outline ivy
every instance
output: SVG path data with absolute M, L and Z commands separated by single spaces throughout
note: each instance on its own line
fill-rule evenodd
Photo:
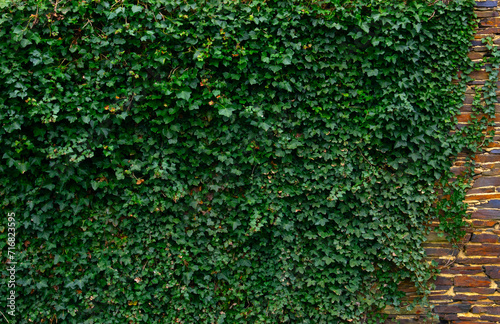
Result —
M 497 54 L 492 54 L 491 82 L 484 87 L 476 114 L 489 116 L 459 130 L 455 117 L 463 103 L 466 78 L 456 83 L 457 72 L 473 69 L 466 55 L 474 29 L 473 1 L 432 2 L 412 1 L 176 1 L 69 1 L 12 0 L 0 3 L 0 118 L 3 126 L 0 130 L 0 194 L 3 212 L 17 214 L 17 315 L 20 322 L 60 321 L 66 323 L 343 323 L 373 323 L 382 318 L 379 311 L 387 306 L 403 306 L 398 286 L 404 279 L 413 282 L 422 294 L 429 291 L 428 281 L 435 272 L 422 247 L 431 220 L 438 218 L 451 240 L 460 238 L 466 206 L 461 203 L 468 180 L 450 182 L 453 158 L 463 151 L 476 152 L 485 139 L 483 132 L 494 112 Z M 7 233 L 4 223 L 0 224 L 0 247 L 5 250 Z M 7 295 L 7 285 L 0 285 L 1 295 Z M 3 281 L 10 274 L 2 268 Z M 449 191 L 449 199 L 439 199 Z

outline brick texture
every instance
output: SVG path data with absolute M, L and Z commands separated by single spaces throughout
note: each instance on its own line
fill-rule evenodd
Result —
M 441 272 L 434 282 L 435 288 L 429 299 L 434 306 L 433 311 L 440 318 L 430 323 L 468 324 L 477 324 L 500 323 L 500 104 L 496 104 L 496 112 L 494 141 L 475 157 L 477 164 L 476 174 L 472 189 L 468 192 L 465 199 L 468 204 L 471 217 L 468 222 L 472 225 L 458 250 L 454 248 L 434 235 L 430 236 L 425 246 L 428 258 L 438 262 Z M 469 58 L 479 63 L 487 54 L 487 50 L 481 42 L 481 38 L 492 37 L 494 43 L 500 45 L 500 9 L 497 1 L 478 0 L 476 4 L 475 12 L 479 20 L 477 32 L 472 41 Z M 488 77 L 488 72 L 482 70 L 474 72 L 470 75 L 474 80 L 469 85 L 463 107 L 457 118 L 460 127 L 464 127 L 471 120 L 471 105 L 474 94 L 474 87 L 484 84 Z M 393 311 L 385 313 L 390 314 L 387 323 L 429 323 L 420 317 L 422 313 L 418 312 L 399 314 Z M 414 298 L 409 285 L 402 285 L 402 291 L 406 292 L 410 300 Z M 456 175 L 463 171 L 460 160 L 452 169 Z M 497 94 L 500 102 L 500 90 Z

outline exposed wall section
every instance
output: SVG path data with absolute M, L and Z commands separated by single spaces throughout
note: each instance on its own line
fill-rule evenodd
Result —
M 471 216 L 469 222 L 471 226 L 459 249 L 455 249 L 443 239 L 434 234 L 430 236 L 426 248 L 429 257 L 437 261 L 441 269 L 441 273 L 435 282 L 436 287 L 430 297 L 431 303 L 435 305 L 433 312 L 439 316 L 439 323 L 468 324 L 487 324 L 500 323 L 500 117 L 496 117 L 495 135 L 494 140 L 481 154 L 476 155 L 477 166 L 473 187 L 468 192 L 466 198 Z M 469 56 L 473 61 L 480 62 L 487 54 L 487 50 L 480 39 L 487 37 L 493 38 L 495 44 L 500 45 L 500 19 L 498 1 L 477 1 L 475 13 L 480 20 L 477 32 L 473 40 Z M 475 80 L 468 86 L 465 103 L 458 118 L 459 123 L 465 126 L 471 115 L 471 108 L 475 91 L 473 87 L 481 87 L 488 78 L 488 73 L 483 69 L 470 74 Z M 417 309 L 405 314 L 392 314 L 391 317 L 401 323 L 422 323 L 424 310 Z M 460 172 L 460 166 L 464 163 L 465 157 L 460 157 L 453 171 Z M 401 288 L 411 296 L 414 289 L 409 286 Z M 500 104 L 497 104 L 496 112 L 500 114 Z

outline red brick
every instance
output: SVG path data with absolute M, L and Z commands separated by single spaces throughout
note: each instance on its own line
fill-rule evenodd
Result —
M 490 286 L 491 282 L 487 277 L 471 276 L 458 276 L 454 278 L 454 283 L 456 287 L 486 287 Z
M 470 256 L 472 255 L 477 256 L 499 256 L 500 254 L 500 244 L 496 244 L 484 243 L 486 244 L 476 245 L 467 245 L 466 248 L 466 254 Z
M 479 243 L 497 243 L 499 238 L 499 236 L 494 234 L 489 234 L 484 233 L 480 234 L 473 234 L 470 241 L 472 242 Z

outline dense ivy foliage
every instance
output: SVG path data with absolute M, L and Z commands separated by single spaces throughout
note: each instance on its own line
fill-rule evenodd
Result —
M 423 293 L 433 272 L 422 248 L 429 221 L 440 214 L 448 231 L 460 234 L 465 207 L 461 202 L 462 184 L 448 186 L 453 156 L 467 148 L 473 150 L 481 139 L 480 127 L 457 130 L 455 116 L 463 102 L 464 82 L 452 82 L 458 71 L 471 68 L 466 56 L 474 25 L 471 0 L 458 0 L 445 4 L 440 1 L 228 1 L 156 0 L 80 1 L 4 0 L 0 21 L 0 152 L 0 191 L 3 221 L 9 213 L 16 213 L 17 313 L 18 322 L 109 323 L 329 323 L 375 321 L 377 311 L 388 305 L 399 306 L 402 294 L 396 290 L 401 280 L 412 280 Z M 6 250 L 7 223 L 0 223 L 0 248 Z M 451 200 L 436 205 L 440 194 L 452 187 Z M 0 295 L 7 295 L 7 284 L 0 284 Z M 0 273 L 5 280 L 9 274 L 4 266 Z

